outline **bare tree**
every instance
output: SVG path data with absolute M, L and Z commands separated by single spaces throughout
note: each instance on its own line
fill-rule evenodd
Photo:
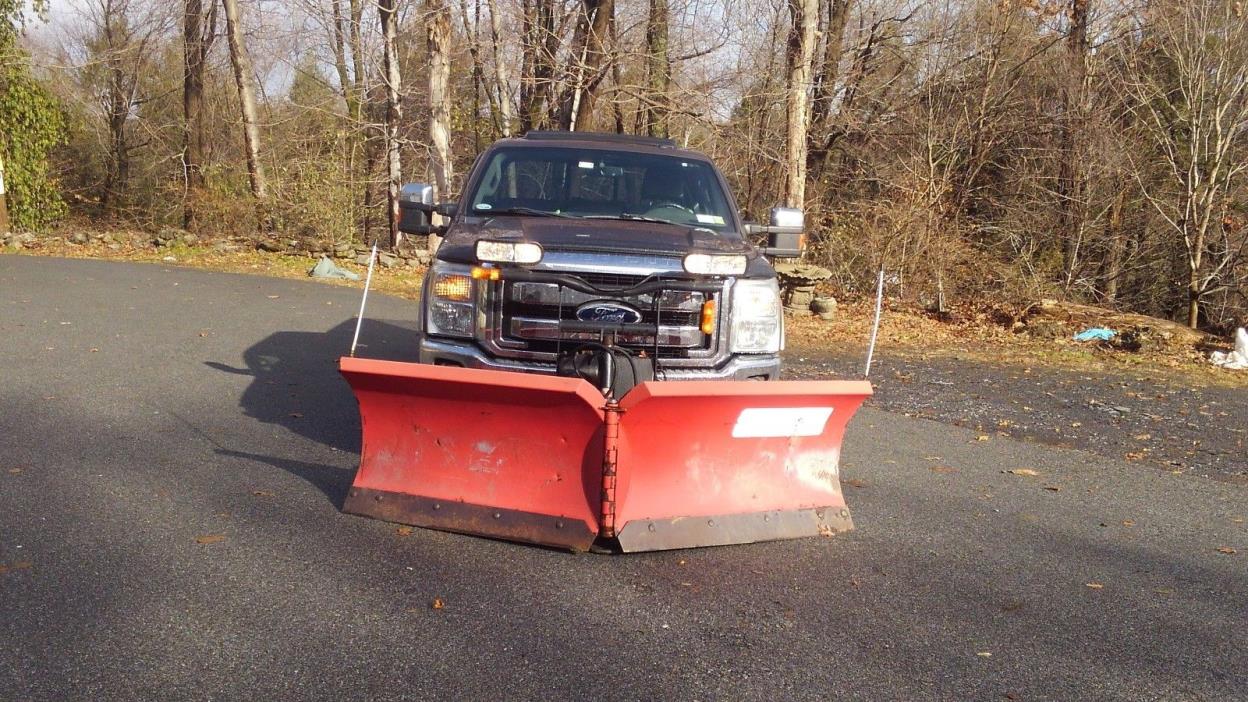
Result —
M 378 13 L 383 35 L 383 57 L 386 91 L 386 118 L 385 122 L 387 165 L 387 187 L 388 243 L 391 248 L 397 247 L 399 240 L 398 224 L 399 220 L 399 196 L 402 178 L 400 135 L 399 131 L 402 118 L 401 89 L 401 78 L 397 42 L 397 8 L 398 0 L 378 0 Z
M 204 160 L 205 144 L 203 117 L 203 98 L 205 61 L 216 34 L 217 5 L 210 0 L 208 8 L 205 12 L 203 0 L 185 0 L 184 33 L 184 77 L 183 100 L 184 135 L 183 162 L 188 192 L 184 202 L 183 225 L 188 228 L 194 228 L 194 201 L 203 185 L 202 169 Z
M 449 8 L 443 0 L 426 0 L 426 23 L 429 58 L 429 96 L 431 111 L 429 125 L 429 136 L 432 149 L 432 167 L 436 189 L 435 198 L 449 199 L 452 188 L 453 170 L 450 137 L 450 117 L 452 98 L 449 88 L 450 80 L 451 25 Z
M 488 9 L 490 17 L 490 24 L 492 55 L 495 73 L 497 100 L 500 109 L 499 116 L 501 124 L 501 134 L 505 137 L 511 137 L 514 119 L 508 71 L 502 53 L 501 43 L 502 21 L 497 0 L 488 0 Z
M 252 194 L 258 200 L 264 200 L 267 196 L 267 183 L 260 155 L 257 109 L 252 81 L 254 75 L 249 55 L 244 44 L 238 0 L 222 0 L 225 11 L 231 62 L 240 102 L 248 174 Z
M 1146 159 L 1137 157 L 1135 175 L 1140 188 L 1166 228 L 1182 242 L 1186 263 L 1187 324 L 1195 329 L 1199 325 L 1201 304 L 1208 295 L 1223 290 L 1222 278 L 1243 258 L 1245 242 L 1234 237 L 1233 219 L 1227 216 L 1235 185 L 1248 169 L 1243 150 L 1248 139 L 1248 22 L 1238 4 L 1219 0 L 1201 0 L 1197 2 L 1173 2 L 1154 9 L 1143 47 L 1133 54 L 1122 78 L 1134 120 L 1152 148 Z
M 805 205 L 807 145 L 807 135 L 810 119 L 810 98 L 812 65 L 816 42 L 819 11 L 819 0 L 788 0 L 791 20 L 787 55 L 788 71 L 788 111 L 786 161 L 787 177 L 785 191 L 785 203 L 791 207 L 801 208 Z

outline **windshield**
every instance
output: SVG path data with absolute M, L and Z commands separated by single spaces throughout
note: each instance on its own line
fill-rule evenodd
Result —
M 477 216 L 506 213 L 525 215 L 555 214 L 563 216 L 651 220 L 708 228 L 717 231 L 731 229 L 732 221 L 728 201 L 711 166 L 706 162 L 662 155 L 561 147 L 543 148 L 504 148 L 493 152 L 474 191 L 468 199 L 470 212 Z

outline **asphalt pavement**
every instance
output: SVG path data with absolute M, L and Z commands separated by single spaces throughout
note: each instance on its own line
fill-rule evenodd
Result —
M 624 556 L 576 554 L 420 529 L 410 532 L 338 511 L 357 460 L 359 426 L 354 401 L 335 364 L 350 344 L 358 289 L 157 266 L 0 255 L 0 700 L 824 700 L 1248 700 L 1248 487 L 1151 469 L 1091 453 L 985 435 L 972 429 L 865 408 L 850 425 L 842 469 L 857 531 L 831 538 Z M 372 295 L 360 354 L 402 360 L 414 356 L 413 302 Z

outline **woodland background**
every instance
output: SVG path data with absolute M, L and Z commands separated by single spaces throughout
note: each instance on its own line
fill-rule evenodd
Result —
M 550 128 L 663 135 L 713 156 L 730 180 L 747 218 L 763 219 L 772 205 L 785 203 L 806 209 L 813 262 L 830 268 L 841 295 L 860 295 L 883 266 L 899 295 L 929 304 L 987 301 L 1017 303 L 1052 297 L 1165 317 L 1217 332 L 1248 322 L 1248 24 L 1242 2 L 1226 0 L 338 0 L 82 0 L 55 3 L 0 0 L 0 138 L 11 228 L 38 233 L 60 227 L 184 228 L 202 237 L 295 238 L 329 245 L 392 239 L 394 200 L 400 182 L 427 181 L 454 197 L 478 150 L 500 136 Z

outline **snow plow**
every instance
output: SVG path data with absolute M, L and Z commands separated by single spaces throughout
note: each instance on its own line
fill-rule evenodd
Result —
M 839 456 L 846 423 L 872 390 L 866 381 L 645 381 L 615 401 L 584 379 L 343 357 L 339 366 L 359 402 L 363 432 L 360 466 L 343 508 L 347 512 L 393 522 L 584 551 L 600 539 L 615 539 L 624 552 L 732 544 L 830 534 L 853 528 L 839 480 Z
M 343 507 L 346 512 L 393 522 L 583 551 L 598 543 L 627 552 L 721 545 L 832 534 L 853 528 L 838 476 L 841 448 L 846 423 L 872 391 L 868 381 L 665 380 L 660 354 L 619 345 L 629 334 L 652 340 L 661 333 L 657 322 L 622 322 L 610 319 L 559 322 L 555 375 L 342 357 L 339 368 L 358 400 L 363 434 L 360 465 Z M 657 307 L 668 293 L 714 288 L 724 282 L 690 277 L 652 280 L 620 291 L 601 290 L 572 276 L 517 267 L 482 265 L 472 275 L 497 285 L 537 281 L 557 287 L 559 299 L 575 293 L 603 298 L 649 299 Z M 645 319 L 663 319 L 659 309 Z

